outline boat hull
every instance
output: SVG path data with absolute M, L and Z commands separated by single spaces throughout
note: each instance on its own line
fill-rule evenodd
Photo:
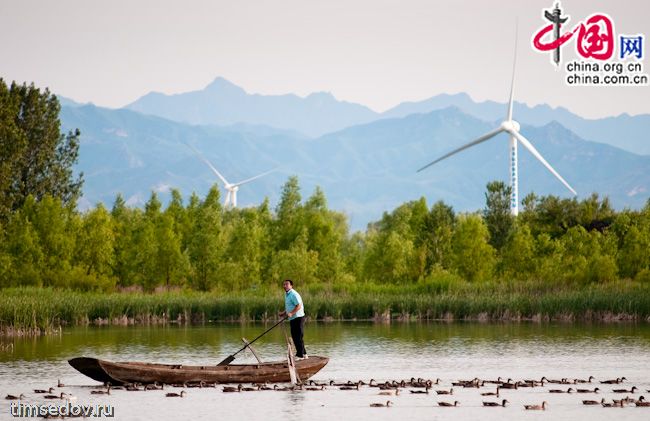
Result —
M 224 366 L 196 366 L 135 362 L 113 362 L 87 357 L 78 357 L 68 361 L 70 365 L 86 376 L 98 381 L 111 384 L 140 383 L 147 384 L 155 382 L 169 384 L 177 384 L 197 382 L 215 383 L 237 383 L 290 382 L 289 370 L 286 361 L 251 364 L 232 364 Z M 307 359 L 296 361 L 296 369 L 302 382 L 314 375 L 328 363 L 329 358 L 320 356 L 311 356 Z

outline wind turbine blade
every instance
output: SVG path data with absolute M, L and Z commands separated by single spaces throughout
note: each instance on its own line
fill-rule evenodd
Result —
M 504 131 L 503 127 L 500 127 L 480 137 L 475 140 L 456 149 L 450 152 L 430 163 L 417 170 L 418 173 L 425 169 L 455 154 L 473 146 L 483 142 L 487 140 Z
M 240 186 L 247 183 L 264 176 L 277 170 L 277 168 L 275 168 L 273 169 L 268 171 L 250 178 L 231 185 L 234 187 L 235 186 Z
M 514 100 L 515 82 L 516 67 L 517 57 L 517 47 L 518 41 L 517 37 L 518 29 L 518 23 L 516 24 L 515 39 L 514 56 L 513 65 L 511 85 L 509 101 L 508 108 L 508 112 L 506 121 L 512 120 Z
M 229 184 L 227 181 L 211 163 L 205 158 L 193 147 L 187 143 L 185 144 L 196 154 L 198 158 L 206 164 L 218 177 L 225 185 Z
M 522 135 L 516 131 L 509 132 L 516 137 L 523 146 L 527 149 L 557 178 L 563 183 L 565 187 L 571 191 L 575 196 L 577 193 L 551 166 L 542 156 L 530 142 Z

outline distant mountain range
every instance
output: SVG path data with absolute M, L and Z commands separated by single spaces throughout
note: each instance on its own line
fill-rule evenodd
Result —
M 365 106 L 336 100 L 330 93 L 314 93 L 304 98 L 292 94 L 282 95 L 270 95 L 248 94 L 241 88 L 222 78 L 217 78 L 203 90 L 173 95 L 154 93 L 147 94 L 124 108 L 147 114 L 154 115 L 180 122 L 201 125 L 211 124 L 228 125 L 243 123 L 269 126 L 282 129 L 295 130 L 310 136 L 317 136 L 349 126 L 371 121 L 377 118 L 376 113 Z
M 292 94 L 284 95 L 271 95 L 249 94 L 243 89 L 222 78 L 217 78 L 202 90 L 172 95 L 149 93 L 124 108 L 131 110 L 179 122 L 197 125 L 229 125 L 238 124 L 261 125 L 298 132 L 310 137 L 317 137 L 352 126 L 387 118 L 403 117 L 415 113 L 427 113 L 453 106 L 472 116 L 485 121 L 496 121 L 504 118 L 506 105 L 491 101 L 476 103 L 466 94 L 447 95 L 443 94 L 418 102 L 405 102 L 383 113 L 378 113 L 362 105 L 341 101 L 328 93 L 315 93 L 303 98 Z M 650 155 L 650 115 L 631 116 L 624 114 L 619 116 L 593 120 L 580 117 L 563 108 L 552 108 L 546 105 L 532 107 L 516 102 L 514 113 L 516 119 L 523 124 L 543 126 L 555 120 L 584 139 L 605 143 L 640 155 Z
M 554 121 L 558 122 L 584 139 L 605 143 L 640 155 L 650 155 L 650 115 L 631 116 L 627 114 L 599 119 L 586 119 L 576 115 L 564 108 L 552 108 L 547 105 L 540 105 L 533 107 L 529 107 L 523 103 L 515 102 L 514 109 L 514 118 L 522 124 L 541 126 L 548 124 Z M 451 106 L 455 106 L 470 115 L 486 121 L 502 121 L 505 117 L 507 104 L 490 101 L 475 103 L 466 93 L 452 95 L 442 94 L 420 102 L 409 102 L 403 103 L 383 113 L 383 117 L 401 117 L 415 113 L 425 113 Z
M 80 127 L 82 139 L 78 168 L 85 173 L 84 197 L 80 206 L 89 207 L 100 201 L 110 206 L 120 191 L 132 206 L 144 203 L 153 189 L 166 198 L 171 187 L 179 188 L 186 199 L 193 190 L 202 196 L 217 179 L 185 144 L 190 143 L 204 154 L 229 180 L 237 181 L 275 167 L 280 170 L 241 188 L 238 199 L 241 206 L 259 204 L 266 195 L 276 204 L 282 186 L 289 175 L 298 175 L 304 198 L 318 185 L 324 188 L 330 207 L 348 214 L 353 229 L 363 229 L 365 225 L 403 202 L 426 196 L 429 202 L 443 200 L 459 211 L 473 211 L 484 207 L 485 183 L 497 179 L 508 181 L 508 144 L 505 134 L 466 151 L 420 173 L 414 171 L 429 161 L 494 127 L 489 116 L 479 119 L 456 105 L 421 114 L 416 103 L 391 110 L 396 117 L 388 119 L 389 113 L 378 119 L 313 138 L 300 134 L 306 132 L 298 127 L 269 127 L 257 121 L 233 122 L 227 127 L 183 123 L 126 109 L 113 110 L 89 105 L 63 105 L 61 116 L 64 130 Z M 558 122 L 537 126 L 522 124 L 522 131 L 545 157 L 584 198 L 594 192 L 610 197 L 616 207 L 641 207 L 650 195 L 650 156 L 641 156 L 602 143 L 587 141 Z M 521 147 L 520 152 L 520 197 L 532 191 L 539 195 L 556 194 L 567 198 L 571 194 L 540 164 Z M 338 102 L 330 98 L 328 107 Z M 527 115 L 520 107 L 519 116 Z M 290 100 L 300 102 L 297 96 Z

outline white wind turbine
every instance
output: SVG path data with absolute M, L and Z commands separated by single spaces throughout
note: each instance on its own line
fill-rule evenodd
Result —
M 575 195 L 577 195 L 576 191 L 558 174 L 529 141 L 520 132 L 520 124 L 512 119 L 514 90 L 515 84 L 515 74 L 517 50 L 517 43 L 515 37 L 515 53 L 510 95 L 506 119 L 501 123 L 499 127 L 460 147 L 448 153 L 419 169 L 419 172 L 457 153 L 488 140 L 500 133 L 504 132 L 510 135 L 510 184 L 511 188 L 510 207 L 512 215 L 518 215 L 518 163 L 517 140 L 536 157 L 561 183 Z
M 225 208 L 231 207 L 236 208 L 237 206 L 237 192 L 241 186 L 275 171 L 275 169 L 265 172 L 255 176 L 236 183 L 229 183 L 222 174 L 205 158 L 195 149 L 188 144 L 189 147 L 194 151 L 198 158 L 202 160 L 217 176 L 224 184 L 224 187 L 227 191 L 226 197 L 224 203 Z

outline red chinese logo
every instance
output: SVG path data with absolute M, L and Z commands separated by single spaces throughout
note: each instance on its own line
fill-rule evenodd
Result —
M 586 24 L 582 23 L 580 25 L 577 42 L 577 49 L 579 54 L 585 58 L 593 58 L 599 60 L 607 60 L 613 55 L 614 47 L 614 34 L 612 21 L 608 16 L 601 14 L 595 14 L 587 19 Z
M 542 39 L 546 34 L 554 29 L 554 24 L 550 24 L 540 30 L 534 37 L 533 41 L 534 47 L 538 50 L 543 52 L 557 49 L 569 40 L 574 34 L 574 32 L 568 32 L 556 39 L 546 43 L 542 42 Z
M 611 18 L 605 14 L 593 14 L 584 21 L 579 23 L 570 31 L 561 33 L 562 25 L 569 18 L 561 18 L 559 8 L 554 9 L 555 15 L 548 12 L 546 14 L 547 19 L 553 22 L 541 28 L 533 37 L 533 47 L 539 51 L 544 52 L 555 50 L 556 64 L 559 64 L 559 51 L 560 47 L 569 41 L 577 32 L 576 46 L 578 54 L 584 58 L 592 58 L 598 60 L 607 60 L 611 58 L 614 52 L 614 26 Z M 545 40 L 545 36 L 554 30 L 554 37 L 550 40 Z

